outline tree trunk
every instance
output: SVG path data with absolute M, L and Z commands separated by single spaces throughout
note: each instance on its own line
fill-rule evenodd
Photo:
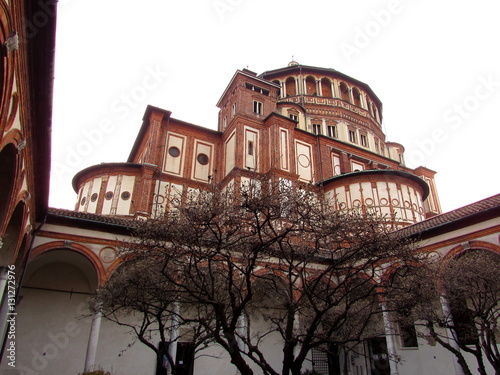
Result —
M 481 375 L 487 375 L 486 369 L 485 368 L 481 349 L 479 345 L 476 345 L 476 349 L 474 353 L 475 356 L 477 361 L 478 367 L 478 371 L 480 374 Z
M 301 375 L 302 366 L 302 362 L 300 365 L 295 365 L 294 363 L 291 367 L 291 374 L 294 375 Z
M 240 356 L 242 355 L 238 355 L 231 353 L 231 363 L 236 366 L 238 370 L 241 375 L 253 375 L 253 371 L 248 365 L 245 360 Z
M 157 355 L 157 373 L 160 375 L 167 375 L 167 369 L 164 363 L 163 358 L 163 354 L 160 352 L 158 352 Z M 170 374 L 175 375 L 175 373 L 173 370 Z
M 454 354 L 458 363 L 461 367 L 465 375 L 472 375 L 472 373 L 469 368 L 465 359 L 461 353 L 462 352 L 458 351 L 454 348 L 447 342 L 442 339 L 439 336 L 435 331 L 433 326 L 431 322 L 425 325 L 429 330 L 429 332 L 432 338 L 442 346 L 449 351 Z

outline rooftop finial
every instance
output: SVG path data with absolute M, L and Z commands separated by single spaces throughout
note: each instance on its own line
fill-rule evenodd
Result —
M 290 66 L 295 66 L 300 64 L 294 60 L 294 55 L 292 55 L 292 61 L 287 65 Z

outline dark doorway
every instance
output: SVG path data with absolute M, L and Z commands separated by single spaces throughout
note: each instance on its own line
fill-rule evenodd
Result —
M 339 345 L 335 344 L 331 344 L 329 345 L 328 356 L 328 365 L 329 375 L 341 375 L 340 357 L 341 353 L 341 349 Z
M 176 365 L 177 375 L 193 375 L 194 363 L 194 356 L 195 348 L 193 344 L 189 342 L 178 342 L 177 346 Z
M 370 356 L 372 364 L 372 368 L 371 375 L 390 375 L 390 368 L 389 357 L 387 349 L 387 345 L 385 337 L 376 337 L 368 340 L 370 351 Z
M 193 375 L 194 363 L 194 359 L 195 347 L 193 343 L 189 342 L 177 342 L 177 352 L 175 360 L 176 366 L 176 375 Z M 156 375 L 167 375 L 168 361 L 165 356 L 162 363 L 157 363 Z M 163 352 L 168 352 L 169 348 L 169 344 L 165 342 L 159 342 L 159 349 Z

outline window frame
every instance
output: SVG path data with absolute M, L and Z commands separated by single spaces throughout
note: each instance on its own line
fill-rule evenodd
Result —
M 311 124 L 312 128 L 312 132 L 317 135 L 322 135 L 322 128 L 321 124 L 313 123 Z
M 263 113 L 263 102 L 261 102 L 257 100 L 253 100 L 253 113 L 258 115 L 262 115 Z
M 369 147 L 368 138 L 366 134 L 361 134 L 360 137 L 360 142 L 361 146 L 368 148 Z
M 327 132 L 329 137 L 332 138 L 338 138 L 337 135 L 337 129 L 336 125 L 327 125 Z
M 349 141 L 352 143 L 357 144 L 357 135 L 355 130 L 349 129 L 348 131 Z

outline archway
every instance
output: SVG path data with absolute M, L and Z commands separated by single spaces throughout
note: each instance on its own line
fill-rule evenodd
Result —
M 331 98 L 333 97 L 332 90 L 331 81 L 327 78 L 323 78 L 321 81 L 322 96 Z
M 295 96 L 297 95 L 296 90 L 296 85 L 295 78 L 293 77 L 288 77 L 285 82 L 286 94 L 287 98 L 289 96 Z
M 339 87 L 341 96 L 341 99 L 345 101 L 350 101 L 349 94 L 349 90 L 347 86 L 344 82 L 341 82 Z
M 356 88 L 353 88 L 353 98 L 354 102 L 353 104 L 359 107 L 361 107 L 362 106 L 361 101 L 361 95 L 360 91 Z
M 497 311 L 500 300 L 500 253 L 486 249 L 480 249 L 472 248 L 458 253 L 455 257 L 448 259 L 443 268 L 442 273 L 443 286 L 446 292 L 446 296 L 450 307 L 454 328 L 461 343 L 467 345 L 473 345 L 479 342 L 482 334 L 486 338 L 497 333 L 489 328 L 496 324 Z
M 24 284 L 20 292 L 20 301 L 17 307 L 18 317 L 16 338 L 18 347 L 24 348 L 18 352 L 17 363 L 36 372 L 51 373 L 79 373 L 83 369 L 89 336 L 91 321 L 89 307 L 89 300 L 95 292 L 98 284 L 98 274 L 93 262 L 85 255 L 67 248 L 55 248 L 36 255 L 29 263 L 25 273 Z
M 306 95 L 311 95 L 315 96 L 318 95 L 317 90 L 316 84 L 316 80 L 312 76 L 308 76 L 305 81 L 306 91 Z

